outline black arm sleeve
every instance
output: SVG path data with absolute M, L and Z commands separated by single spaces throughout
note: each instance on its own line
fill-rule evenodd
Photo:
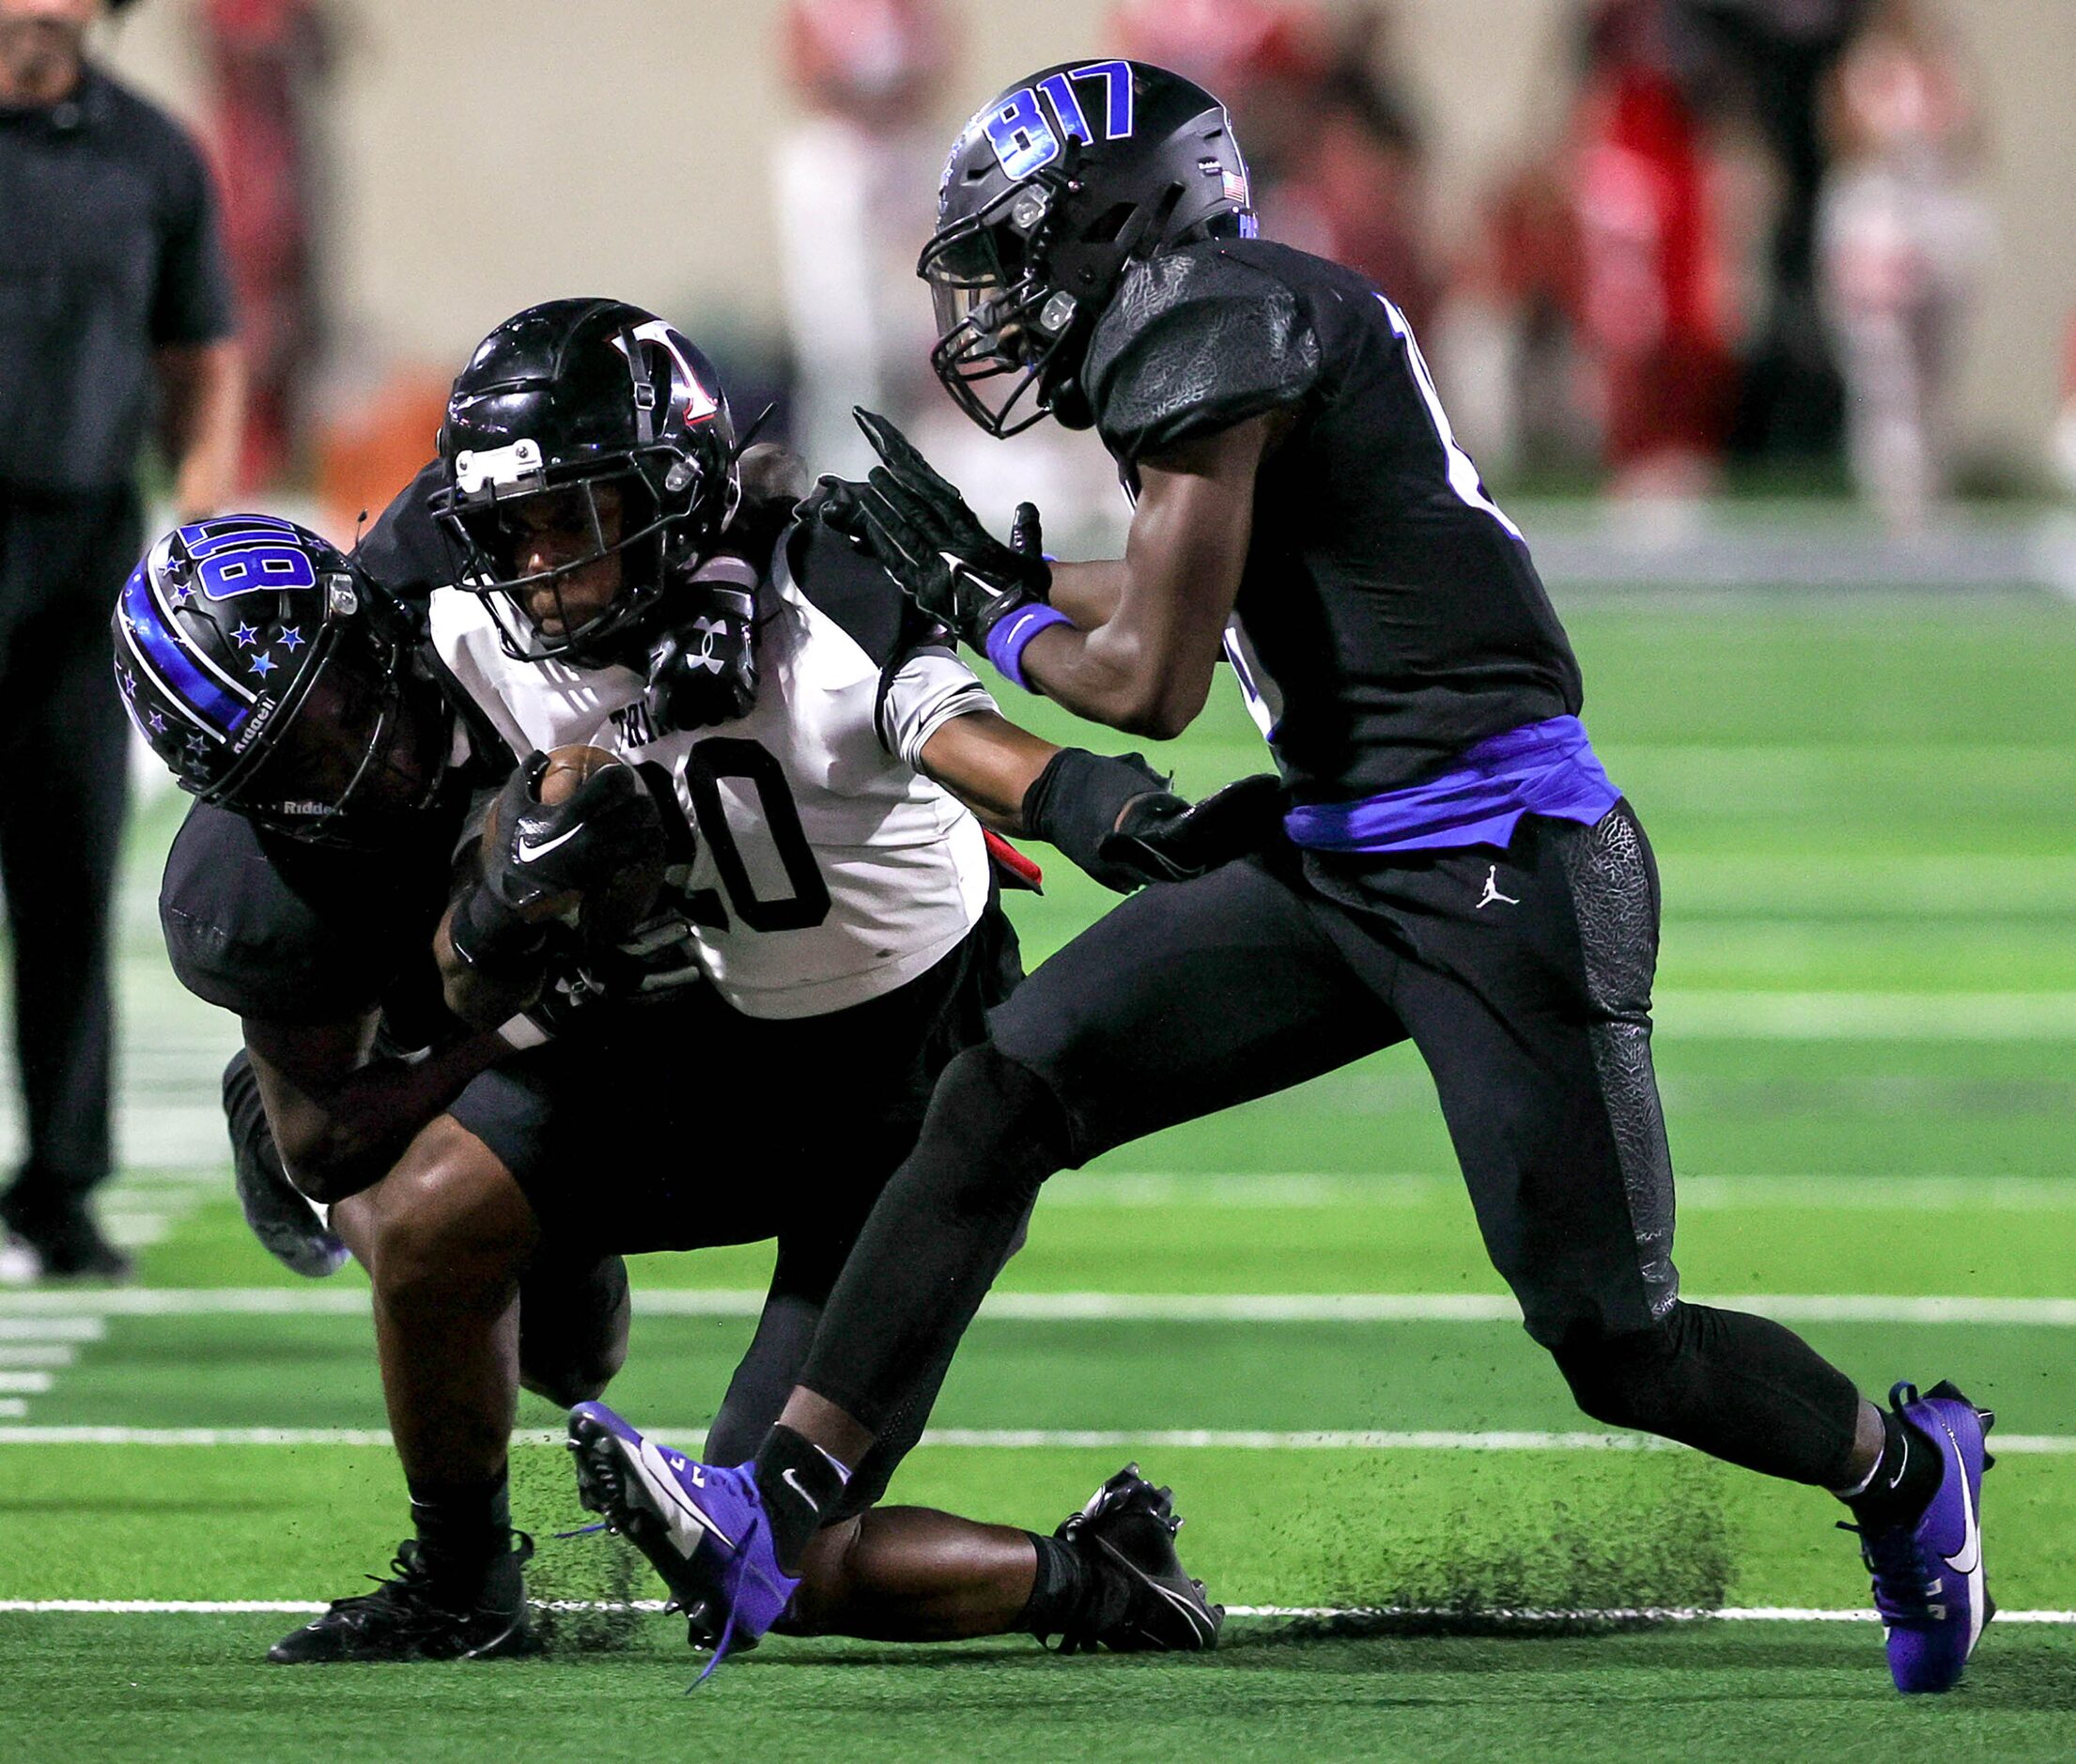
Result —
M 1093 333 L 1083 374 L 1099 434 L 1113 456 L 1125 463 L 1301 401 L 1320 380 L 1323 354 L 1319 340 L 1293 290 L 1262 268 L 1237 259 L 1214 242 L 1165 255 L 1132 269 Z

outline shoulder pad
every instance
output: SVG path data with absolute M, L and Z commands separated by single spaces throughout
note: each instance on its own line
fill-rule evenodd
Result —
M 818 518 L 818 498 L 803 503 L 781 541 L 773 569 L 813 606 L 839 626 L 879 669 L 894 667 L 918 646 L 931 642 L 950 643 L 941 627 L 915 608 L 876 561 L 860 551 Z
M 445 484 L 443 468 L 437 459 L 422 469 L 405 488 L 393 500 L 354 549 L 351 560 L 381 589 L 399 602 L 424 604 L 435 587 L 449 585 L 455 577 L 453 558 L 429 509 L 429 498 Z
M 1322 359 L 1320 343 L 1293 289 L 1269 272 L 1210 242 L 1170 253 L 1132 267 L 1094 329 L 1082 376 L 1099 433 L 1115 457 L 1128 461 L 1299 401 L 1319 379 Z

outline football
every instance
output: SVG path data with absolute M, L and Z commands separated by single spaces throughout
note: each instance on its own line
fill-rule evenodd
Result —
M 550 750 L 537 787 L 538 799 L 546 806 L 553 806 L 567 800 L 587 779 L 608 766 L 624 764 L 616 755 L 596 747 L 578 744 L 565 746 Z

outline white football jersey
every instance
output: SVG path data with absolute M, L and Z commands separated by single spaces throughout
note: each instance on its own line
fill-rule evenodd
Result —
M 625 948 L 639 960 L 642 991 L 708 979 L 746 1015 L 784 1019 L 825 1014 L 882 995 L 921 974 L 953 949 L 977 923 L 990 894 L 989 864 L 980 826 L 963 804 L 918 770 L 921 748 L 951 718 L 995 707 L 988 691 L 948 647 L 903 647 L 914 627 L 892 582 L 815 522 L 792 528 L 757 592 L 759 690 L 752 712 L 737 720 L 688 733 L 656 729 L 644 709 L 644 677 L 627 667 L 590 669 L 516 660 L 505 653 L 487 607 L 470 591 L 442 587 L 431 598 L 431 630 L 441 658 L 519 754 L 583 743 L 665 768 L 698 846 L 693 862 L 672 873 L 665 911 Z

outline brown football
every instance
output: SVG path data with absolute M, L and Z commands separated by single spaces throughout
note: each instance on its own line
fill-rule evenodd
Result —
M 590 777 L 606 767 L 623 763 L 617 756 L 605 750 L 586 745 L 568 745 L 550 750 L 547 756 L 547 765 L 537 787 L 538 799 L 545 805 L 553 806 L 565 800 Z

